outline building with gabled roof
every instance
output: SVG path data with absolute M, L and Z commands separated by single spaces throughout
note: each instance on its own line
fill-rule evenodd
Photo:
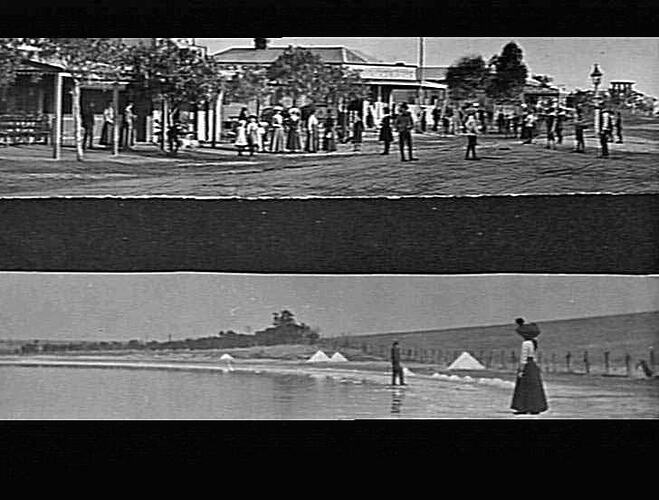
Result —
M 285 51 L 288 47 L 269 47 L 262 49 L 239 47 L 227 49 L 217 53 L 212 56 L 217 63 L 226 64 L 246 65 L 250 64 L 267 65 L 274 63 Z M 320 57 L 323 62 L 329 64 L 351 64 L 378 63 L 380 62 L 356 50 L 341 46 L 314 46 L 305 48 L 315 55 Z
M 429 76 L 416 65 L 399 62 L 383 62 L 358 50 L 343 46 L 301 46 L 328 64 L 336 64 L 358 72 L 370 90 L 370 98 L 351 105 L 351 109 L 364 117 L 370 110 L 377 121 L 381 118 L 385 107 L 393 108 L 395 103 L 406 102 L 414 107 L 434 104 L 446 98 L 446 85 Z M 267 66 L 274 63 L 289 47 L 267 47 L 263 48 L 249 47 L 233 47 L 211 55 L 216 62 L 230 66 L 241 67 L 250 65 Z M 284 104 L 283 100 L 278 104 Z

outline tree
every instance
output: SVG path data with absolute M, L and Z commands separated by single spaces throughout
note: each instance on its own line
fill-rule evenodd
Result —
M 178 135 L 181 124 L 178 117 L 185 106 L 196 105 L 211 100 L 219 91 L 224 83 L 224 77 L 220 72 L 216 64 L 200 52 L 179 46 L 169 39 L 160 39 L 155 46 L 139 46 L 132 48 L 130 58 L 131 64 L 136 82 L 144 88 L 148 88 L 166 104 L 162 127 L 163 138 L 169 135 L 169 145 L 170 153 L 175 153 L 178 148 Z
M 267 70 L 267 78 L 283 91 L 292 96 L 294 105 L 297 105 L 300 97 L 304 96 L 313 102 L 326 104 L 335 103 L 344 98 L 355 98 L 362 97 L 365 92 L 363 82 L 359 73 L 347 69 L 339 65 L 332 65 L 323 63 L 322 59 L 307 49 L 289 46 Z
M 487 95 L 492 98 L 497 99 L 518 99 L 522 92 L 528 75 L 528 70 L 526 66 L 523 62 L 523 54 L 522 50 L 516 43 L 511 41 L 503 47 L 501 54 L 493 57 L 490 61 L 495 72 L 489 77 L 487 87 Z
M 456 101 L 472 100 L 477 98 L 479 93 L 484 90 L 489 73 L 484 60 L 481 56 L 468 56 L 460 59 L 453 65 L 448 68 L 446 77 L 450 98 Z
M 40 57 L 62 66 L 64 70 L 70 74 L 73 81 L 72 100 L 72 111 L 74 122 L 74 134 L 78 161 L 83 161 L 84 157 L 82 141 L 81 98 L 81 84 L 96 79 L 114 82 L 119 82 L 125 75 L 125 65 L 128 48 L 119 39 L 113 38 L 32 38 L 23 39 L 25 43 L 38 49 Z
M 294 314 L 287 310 L 284 310 L 280 313 L 273 313 L 273 325 L 276 327 L 292 325 L 295 325 L 296 323 Z
M 234 71 L 234 75 L 226 81 L 224 86 L 227 98 L 235 102 L 246 102 L 256 98 L 257 104 L 257 114 L 258 109 L 265 98 L 272 93 L 272 87 L 270 87 L 267 75 L 267 68 L 263 66 L 246 66 L 239 68 L 225 66 L 221 66 L 219 71 L 225 71 L 229 70 Z
M 18 70 L 23 59 L 23 53 L 20 51 L 21 39 L 17 38 L 0 38 L 0 89 L 3 89 L 10 85 L 15 81 Z

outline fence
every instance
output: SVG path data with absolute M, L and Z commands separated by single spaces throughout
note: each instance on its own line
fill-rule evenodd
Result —
M 634 357 L 628 353 L 604 351 L 595 352 L 591 351 L 538 351 L 535 361 L 543 373 L 571 373 L 591 375 L 608 375 L 631 376 L 642 359 L 652 372 L 656 372 L 656 362 L 653 348 L 649 348 L 646 356 Z M 464 350 L 429 349 L 416 347 L 401 347 L 401 357 L 403 361 L 431 364 L 445 368 L 458 358 Z M 517 350 L 466 350 L 488 369 L 494 370 L 513 371 L 517 369 L 519 361 L 519 355 Z M 358 349 L 365 355 L 375 358 L 389 360 L 391 345 L 375 345 L 345 338 L 328 343 L 334 349 L 345 348 Z

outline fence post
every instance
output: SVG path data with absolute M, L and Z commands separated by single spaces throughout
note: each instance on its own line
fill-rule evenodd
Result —
M 584 358 L 583 358 L 586 374 L 590 374 L 590 366 L 588 354 L 588 351 L 585 351 L 584 354 Z
M 603 353 L 605 354 L 604 355 L 605 373 L 608 374 L 610 373 L 610 369 L 609 358 L 610 354 L 609 351 L 607 351 Z
M 631 357 L 627 352 L 625 355 L 625 363 L 627 376 L 631 376 Z
M 651 369 L 654 371 L 655 367 L 655 357 L 653 347 L 650 347 L 649 350 L 649 361 Z
M 511 351 L 511 366 L 514 368 L 516 364 L 516 356 L 515 351 Z
M 571 360 L 571 354 L 568 350 L 568 352 L 566 355 L 566 364 L 567 372 L 571 372 L 570 362 Z
M 537 357 L 538 366 L 540 371 L 542 371 L 542 353 L 540 352 L 538 352 Z
M 484 363 L 484 351 L 480 350 L 482 351 L 479 351 L 479 357 L 478 361 L 481 363 Z
M 504 370 L 507 369 L 507 366 L 505 353 L 502 349 L 501 354 L 502 367 Z

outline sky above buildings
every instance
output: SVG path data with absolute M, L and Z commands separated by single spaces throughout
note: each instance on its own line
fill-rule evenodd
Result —
M 589 76 L 594 63 L 598 63 L 604 73 L 604 83 L 606 87 L 611 79 L 623 79 L 637 81 L 637 90 L 659 97 L 659 38 L 536 38 L 520 37 L 498 38 L 447 38 L 427 37 L 426 42 L 426 66 L 448 66 L 464 55 L 479 54 L 486 59 L 501 51 L 502 47 L 512 39 L 523 48 L 526 62 L 533 74 L 548 74 L 554 77 L 555 85 L 565 85 L 568 91 L 577 88 L 588 89 L 592 87 Z M 343 45 L 360 50 L 380 60 L 387 62 L 403 62 L 416 64 L 418 60 L 418 37 L 387 37 L 381 38 L 355 37 L 333 38 L 304 38 L 285 37 L 271 39 L 271 46 L 301 45 Z M 196 42 L 208 46 L 212 53 L 232 47 L 254 46 L 252 38 L 197 38 Z
M 0 273 L 0 339 L 166 340 L 170 336 L 180 339 L 214 335 L 221 330 L 256 331 L 270 325 L 273 312 L 288 308 L 307 324 L 320 328 L 323 335 L 394 332 L 509 323 L 519 316 L 536 321 L 641 312 L 659 309 L 659 277 L 504 275 L 469 276 L 347 276 L 192 274 L 76 274 Z

